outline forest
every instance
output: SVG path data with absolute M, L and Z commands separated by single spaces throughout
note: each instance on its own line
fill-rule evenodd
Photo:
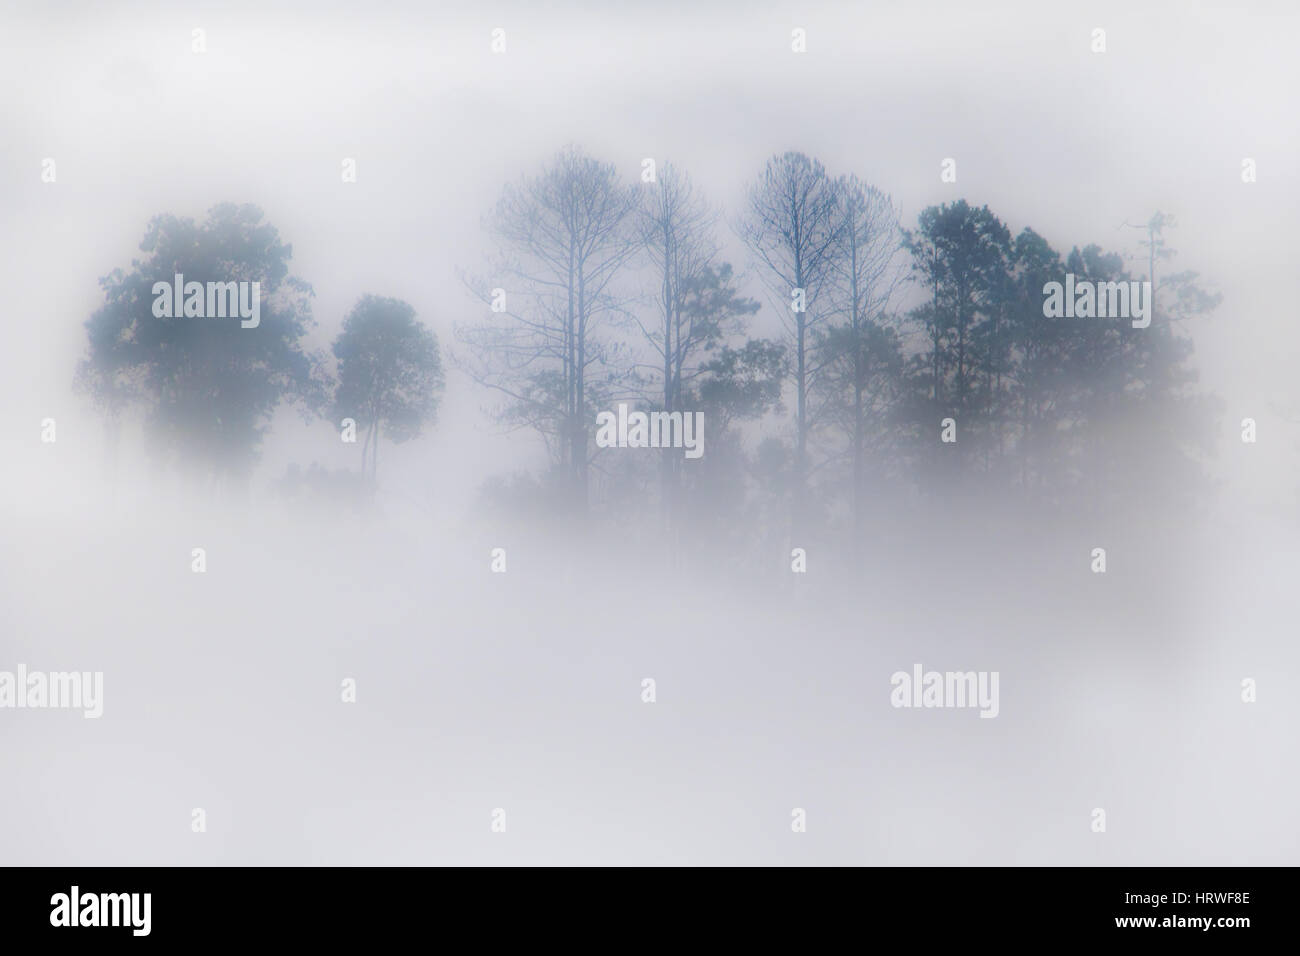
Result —
M 646 159 L 633 182 L 615 165 L 571 145 L 505 188 L 482 222 L 493 252 L 485 261 L 460 266 L 464 306 L 450 317 L 453 341 L 443 341 L 406 301 L 362 289 L 327 354 L 304 344 L 314 323 L 311 283 L 291 271 L 292 247 L 253 204 L 220 204 L 202 222 L 160 214 L 149 223 L 136 260 L 100 279 L 105 301 L 86 322 L 87 350 L 74 375 L 77 386 L 100 410 L 111 445 L 127 421 L 138 421 L 159 468 L 175 468 L 228 494 L 246 494 L 278 406 L 332 422 L 342 440 L 360 445 L 355 469 L 291 468 L 279 491 L 374 507 L 381 445 L 414 441 L 435 428 L 449 373 L 479 386 L 497 428 L 533 435 L 541 452 L 532 470 L 482 477 L 483 506 L 583 527 L 619 522 L 632 510 L 667 540 L 776 531 L 789 541 L 814 533 L 848 541 L 863 536 L 878 510 L 900 500 L 1006 500 L 1047 509 L 1102 508 L 1158 475 L 1161 504 L 1183 506 L 1202 493 L 1217 404 L 1199 391 L 1184 321 L 1219 304 L 1194 272 L 1173 268 L 1172 217 L 1156 212 L 1133 232 L 1135 252 L 1082 244 L 1062 252 L 1027 225 L 1014 230 L 991 209 L 959 199 L 924 209 L 906 223 L 888 192 L 797 151 L 775 155 L 752 171 L 740 209 L 718 208 L 678 166 Z M 170 289 L 173 278 L 260 286 L 260 322 L 199 319 L 154 308 L 155 284 Z M 597 441 L 598 423 L 632 413 L 691 419 L 707 437 L 707 455 Z M 1061 310 L 1062 284 L 1123 291 L 1145 321 L 1130 320 L 1124 309 Z

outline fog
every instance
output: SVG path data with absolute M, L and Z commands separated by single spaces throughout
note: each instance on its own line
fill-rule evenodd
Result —
M 1286 285 L 1297 184 L 1293 54 L 1300 14 L 1288 3 L 1099 5 L 801 4 L 16 3 L 0 14 L 0 262 L 8 304 L 0 363 L 0 670 L 103 672 L 103 712 L 0 708 L 0 862 L 22 865 L 634 865 L 1298 864 L 1297 644 L 1294 638 L 1300 337 Z M 505 185 L 533 175 L 571 143 L 638 184 L 645 156 L 682 167 L 722 214 L 717 236 L 745 294 L 761 302 L 749 332 L 779 339 L 784 326 L 733 223 L 768 157 L 795 149 L 890 193 L 908 229 L 924 208 L 961 199 L 993 210 L 1015 235 L 1029 226 L 1061 253 L 1096 242 L 1145 279 L 1141 226 L 1158 210 L 1175 216 L 1168 270 L 1193 270 L 1220 305 L 1185 322 L 1198 395 L 1215 396 L 1203 487 L 1185 504 L 1168 472 L 1140 465 L 1147 430 L 1107 426 L 1125 482 L 1049 503 L 981 485 L 934 488 L 903 478 L 872 496 L 864 534 L 849 544 L 836 510 L 792 538 L 753 477 L 744 508 L 662 539 L 654 473 L 593 478 L 589 521 L 568 523 L 533 496 L 506 505 L 481 493 L 489 480 L 548 471 L 545 443 L 493 416 L 500 399 L 464 371 L 469 352 L 456 332 L 489 316 L 461 276 L 490 269 L 489 217 Z M 200 221 L 219 202 L 254 203 L 292 249 L 289 271 L 312 285 L 309 349 L 327 351 L 364 293 L 401 298 L 438 337 L 447 379 L 435 422 L 413 441 L 382 443 L 373 498 L 363 506 L 287 499 L 277 485 L 291 465 L 356 470 L 361 457 L 332 419 L 276 410 L 245 488 L 233 496 L 152 459 L 141 419 L 128 418 L 113 469 L 99 410 L 72 386 L 106 274 L 130 268 L 151 217 L 165 213 Z M 890 675 L 925 670 L 999 673 L 999 712 L 895 706 Z M 748 448 L 790 435 L 790 393 L 784 407 L 742 430 Z M 807 53 L 791 53 L 791 29 L 807 30 Z M 339 182 L 343 159 L 356 159 L 356 182 Z M 1089 50 L 1095 27 L 1106 29 L 1106 53 Z M 792 546 L 806 551 L 806 573 L 792 572 Z M 491 52 L 492 29 L 505 29 L 506 52 Z M 914 283 L 898 308 L 926 302 Z M 720 493 L 698 513 L 724 513 Z

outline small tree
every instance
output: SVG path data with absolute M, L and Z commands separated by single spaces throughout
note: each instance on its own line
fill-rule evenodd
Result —
M 415 309 L 403 300 L 366 295 L 351 310 L 331 349 L 339 364 L 335 403 L 337 415 L 351 417 L 366 431 L 362 449 L 362 471 L 374 479 L 377 473 L 377 454 L 381 428 L 394 443 L 418 437 L 426 424 L 434 422 L 445 380 L 436 335 L 416 319 Z

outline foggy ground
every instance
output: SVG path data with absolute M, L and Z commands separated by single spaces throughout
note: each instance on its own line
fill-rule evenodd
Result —
M 40 781 L 38 786 L 4 786 L 0 817 L 26 822 L 0 833 L 0 856 L 14 864 L 413 864 L 452 863 L 1225 864 L 1294 862 L 1296 649 L 1282 625 L 1295 559 L 1278 529 L 1214 517 L 1173 541 L 1114 535 L 1107 575 L 1090 573 L 1086 532 L 1026 529 L 970 535 L 955 549 L 938 533 L 906 557 L 889 545 L 867 553 L 861 578 L 811 562 L 803 577 L 777 567 L 744 575 L 727 566 L 665 570 L 644 549 L 544 548 L 521 532 L 512 542 L 459 518 L 389 507 L 377 518 L 119 500 L 116 506 L 53 515 L 7 508 L 1 600 L 11 611 L 7 657 L 33 668 L 105 671 L 105 716 L 91 721 L 72 711 L 9 711 L 1 731 L 9 781 Z M 939 670 L 999 670 L 1000 716 L 982 721 L 975 711 L 891 709 L 888 676 L 915 663 Z M 892 532 L 916 535 L 927 520 L 918 513 L 897 517 Z M 1240 677 L 1259 680 L 1259 702 L 1240 702 Z M 490 572 L 492 546 L 507 547 L 508 572 Z M 207 810 L 208 833 L 190 833 L 191 808 Z M 191 573 L 189 551 L 207 548 L 208 572 Z M 790 833 L 792 808 L 808 811 L 808 833 Z M 1107 809 L 1107 834 L 1089 831 L 1092 808 Z M 357 703 L 340 703 L 343 678 L 357 680 Z M 506 809 L 507 833 L 490 833 L 490 813 Z M 642 678 L 656 679 L 657 702 L 641 703 Z

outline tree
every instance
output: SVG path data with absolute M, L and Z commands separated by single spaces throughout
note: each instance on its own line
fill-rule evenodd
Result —
M 821 163 L 801 153 L 791 152 L 770 158 L 757 182 L 750 187 L 745 211 L 738 224 L 738 232 L 762 268 L 763 279 L 776 300 L 784 305 L 779 309 L 795 346 L 793 369 L 796 395 L 795 486 L 792 516 L 796 527 L 800 524 L 808 468 L 810 333 L 827 312 L 820 295 L 832 272 L 842 223 L 837 183 L 829 178 Z
M 640 200 L 634 187 L 620 183 L 615 167 L 593 159 L 571 146 L 538 175 L 506 187 L 488 223 L 499 249 L 492 278 L 471 279 L 469 285 L 485 303 L 502 304 L 501 317 L 483 325 L 457 328 L 457 337 L 469 347 L 473 359 L 465 368 L 473 378 L 506 398 L 497 415 L 507 424 L 535 428 L 570 478 L 570 503 L 575 512 L 587 511 L 589 436 L 595 412 L 624 370 L 618 345 L 602 335 L 605 320 L 626 316 L 625 300 L 615 282 L 639 248 L 632 218 Z
M 847 467 L 855 542 L 864 531 L 865 489 L 868 474 L 883 477 L 897 451 L 894 431 L 895 411 L 905 386 L 905 360 L 899 332 L 882 322 L 862 318 L 856 327 L 848 324 L 830 326 L 818 332 L 817 341 L 820 368 L 812 390 L 818 406 L 817 424 L 819 432 L 827 433 L 835 440 L 822 464 Z M 874 470 L 866 461 L 868 449 L 875 454 Z
M 1085 488 L 1091 505 L 1129 493 L 1134 483 L 1159 475 L 1166 500 L 1198 484 L 1197 457 L 1205 452 L 1214 402 L 1194 393 L 1196 374 L 1189 366 L 1192 342 L 1177 330 L 1183 318 L 1213 310 L 1219 298 L 1200 289 L 1195 272 L 1169 274 L 1154 288 L 1160 294 L 1148 328 L 1133 328 L 1130 317 L 1116 316 L 1063 320 L 1044 316 L 1045 285 L 1072 273 L 1079 284 L 1128 283 L 1133 278 L 1124 268 L 1124 257 L 1091 244 L 1061 257 L 1045 239 L 1027 227 L 1009 244 L 1005 227 L 986 209 L 975 210 L 962 202 L 922 212 L 919 232 L 908 237 L 916 268 L 931 293 L 929 302 L 912 313 L 912 320 L 926 329 L 931 348 L 917 358 L 913 412 L 926 447 L 932 449 L 936 411 L 960 416 L 964 443 L 983 447 L 984 456 L 964 455 L 964 465 L 982 468 L 985 479 L 1019 486 L 1027 493 L 1059 503 Z M 1169 221 L 1158 216 L 1149 227 L 1143 266 L 1172 256 L 1158 233 Z
M 719 316 L 700 307 L 703 292 L 711 285 L 715 291 L 729 285 L 730 266 L 722 277 L 710 267 L 719 250 L 712 226 L 718 216 L 696 192 L 688 175 L 666 162 L 655 182 L 649 186 L 638 215 L 639 237 L 649 256 L 657 288 L 654 298 L 655 311 L 649 322 L 636 321 L 655 359 L 651 375 L 659 375 L 659 388 L 650 401 L 666 412 L 681 411 L 683 379 L 697 373 L 698 354 L 714 346 L 722 334 Z M 665 526 L 671 526 L 680 457 L 667 447 L 660 452 L 661 497 Z
M 1039 234 L 1026 227 L 1015 239 L 1012 258 L 1012 280 L 1008 304 L 1008 331 L 1011 353 L 1008 375 L 1008 414 L 1003 420 L 1012 428 L 1015 473 L 1009 477 L 1025 489 L 1055 483 L 1059 476 L 1053 474 L 1069 456 L 1064 453 L 1067 435 L 1056 416 L 1068 406 L 1061 391 L 1066 381 L 1077 331 L 1071 324 L 1043 321 L 1043 290 L 1046 283 L 1060 280 L 1066 271 L 1059 255 Z
M 217 481 L 243 481 L 248 477 L 274 409 L 283 402 L 297 401 L 306 413 L 318 411 L 325 396 L 320 357 L 303 351 L 302 338 L 313 323 L 310 307 L 311 287 L 287 272 L 292 251 L 254 205 L 219 204 L 202 224 L 168 215 L 154 217 L 139 247 L 148 258 L 133 261 L 129 272 L 118 268 L 100 280 L 106 302 L 86 321 L 89 349 L 77 372 L 77 381 L 109 418 L 111 433 L 128 409 L 139 408 L 156 457 L 187 463 Z M 239 318 L 175 316 L 160 311 L 155 284 L 171 284 L 178 273 L 188 283 L 258 283 L 260 317 L 255 327 L 244 327 Z
M 712 265 L 703 262 L 688 273 L 679 273 L 671 280 L 671 306 L 663 310 L 662 330 L 641 326 L 658 364 L 662 361 L 661 390 L 651 400 L 650 405 L 668 412 L 698 410 L 701 397 L 699 388 L 706 377 L 716 384 L 719 358 L 729 351 L 728 341 L 742 332 L 747 319 L 758 312 L 761 304 L 738 293 L 731 264 Z M 661 483 L 666 523 L 671 526 L 675 509 L 674 501 L 679 491 L 683 458 L 678 450 L 667 448 L 661 452 Z M 711 432 L 726 424 L 708 414 Z
M 879 433 L 881 420 L 896 398 L 902 371 L 902 352 L 899 337 L 881 325 L 890 302 L 903 278 L 898 261 L 902 241 L 898 212 L 889 196 L 849 175 L 839 180 L 840 222 L 832 265 L 829 295 L 838 324 L 817 339 L 819 385 L 814 381 L 814 391 L 819 393 L 826 410 L 817 415 L 818 420 L 832 423 L 847 435 L 851 474 L 851 502 L 855 532 L 861 533 L 868 430 Z
M 724 347 L 710 360 L 701 366 L 701 377 L 696 388 L 698 402 L 709 414 L 709 420 L 716 423 L 716 431 L 725 431 L 735 422 L 757 419 L 771 411 L 781 411 L 781 383 L 788 374 L 787 349 L 780 343 L 762 339 L 749 339 L 740 348 Z
M 986 450 L 990 441 L 989 412 L 998 406 L 994 390 L 1002 386 L 994 356 L 1003 337 L 1003 311 L 1009 287 L 1010 230 L 986 207 L 976 208 L 961 200 L 922 210 L 916 231 L 905 233 L 905 244 L 913 259 L 913 272 L 930 293 L 930 302 L 910 314 L 914 322 L 924 327 L 931 349 L 918 360 L 928 373 L 931 405 L 924 413 L 935 421 L 950 416 L 960 419 L 965 439 L 958 444 L 960 462 L 972 461 L 971 449 L 982 442 Z
M 687 471 L 681 508 L 690 520 L 680 523 L 698 532 L 690 550 L 707 555 L 705 538 L 718 545 L 723 539 L 726 522 L 740 519 L 749 491 L 748 483 L 755 471 L 744 449 L 741 423 L 757 420 L 771 412 L 782 412 L 782 387 L 789 375 L 787 351 L 784 343 L 752 338 L 739 347 L 723 346 L 700 366 L 699 374 L 684 394 L 686 402 L 703 413 L 708 432 L 708 454 Z M 784 500 L 784 489 L 769 484 L 765 489 L 770 499 Z
M 1165 290 L 1165 299 L 1152 298 L 1151 325 L 1134 329 L 1129 318 L 1089 319 L 1076 324 L 1064 373 L 1053 398 L 1061 428 L 1068 428 L 1070 467 L 1060 480 L 1087 488 L 1090 502 L 1123 501 L 1137 485 L 1158 483 L 1164 502 L 1182 502 L 1203 478 L 1198 465 L 1213 443 L 1214 400 L 1194 393 L 1198 373 L 1188 365 L 1194 348 L 1190 339 L 1179 331 L 1179 323 L 1190 316 L 1212 310 L 1220 299 L 1199 289 L 1194 272 L 1167 276 L 1156 288 Z M 1076 281 L 1129 282 L 1123 257 L 1091 245 L 1072 250 L 1065 260 L 1065 271 L 1076 276 Z
M 338 361 L 338 380 L 335 396 L 336 414 L 352 418 L 366 431 L 362 451 L 362 469 L 365 473 L 368 455 L 370 480 L 376 479 L 378 447 L 382 429 L 394 443 L 418 437 L 425 426 L 434 422 L 445 380 L 436 335 L 416 319 L 415 309 L 406 302 L 367 294 L 351 309 L 331 350 Z

